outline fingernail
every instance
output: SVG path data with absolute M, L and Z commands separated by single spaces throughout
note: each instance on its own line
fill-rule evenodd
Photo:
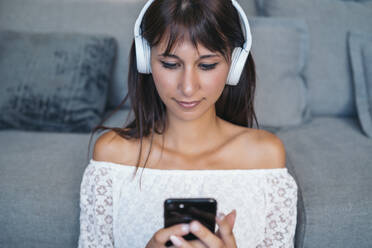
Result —
M 195 221 L 190 224 L 190 229 L 195 232 L 199 230 L 199 226 L 197 222 L 195 222 Z
M 187 233 L 190 232 L 190 228 L 189 224 L 183 224 L 181 228 L 183 232 Z
M 226 215 L 221 212 L 220 211 L 217 215 L 217 219 L 220 221 L 223 220 L 223 219 L 225 216 Z
M 170 238 L 172 242 L 175 246 L 181 246 L 182 244 L 181 240 L 176 237 L 177 236 L 171 235 Z

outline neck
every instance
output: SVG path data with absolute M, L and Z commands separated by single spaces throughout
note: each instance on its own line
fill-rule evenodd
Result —
M 203 116 L 198 119 L 194 120 L 187 121 L 179 119 L 174 116 L 167 114 L 167 121 L 168 127 L 165 133 L 164 138 L 164 146 L 171 149 L 184 154 L 191 155 L 195 155 L 207 150 L 219 143 L 217 141 L 218 136 L 215 134 L 221 133 L 221 120 L 216 115 L 215 108 L 211 108 L 211 110 L 206 112 Z M 204 146 L 207 149 L 203 149 Z

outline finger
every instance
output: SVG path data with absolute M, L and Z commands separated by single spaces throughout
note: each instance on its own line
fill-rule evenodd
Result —
M 155 233 L 153 238 L 156 243 L 159 244 L 163 245 L 169 240 L 171 235 L 183 236 L 189 233 L 190 231 L 190 229 L 189 224 L 178 224 L 165 228 L 161 229 Z
M 232 211 L 231 213 L 226 216 L 222 213 L 219 213 L 216 217 L 216 222 L 218 225 L 218 218 L 226 218 L 226 219 L 229 224 L 232 230 L 233 228 L 235 223 L 236 211 L 233 217 Z M 219 228 L 216 233 L 217 236 L 220 237 L 221 237 L 221 235 L 220 228 Z
M 193 246 L 180 236 L 175 235 L 171 235 L 170 238 L 170 239 L 175 247 L 187 248 L 191 248 L 198 247 L 200 246 Z
M 190 224 L 190 232 L 192 233 L 199 238 L 200 241 L 204 243 L 207 247 L 221 247 L 223 244 L 222 240 L 220 239 L 206 227 L 196 220 L 193 220 Z
M 222 213 L 221 218 L 216 217 L 216 221 L 219 227 L 218 232 L 217 230 L 218 235 L 228 247 L 236 247 L 236 241 L 232 230 L 235 223 L 236 215 L 236 211 L 235 209 L 227 215 L 225 217 Z
M 180 247 L 175 245 L 175 243 L 176 243 L 182 247 L 182 244 L 186 242 L 189 245 L 193 248 L 209 248 L 204 243 L 199 240 L 192 240 L 190 241 L 186 240 L 182 237 L 171 235 L 171 241 L 172 239 L 176 242 L 173 242 L 172 240 L 173 246 L 170 247 Z M 177 238 L 174 238 L 175 237 Z
M 194 248 L 209 248 L 208 246 L 203 243 L 203 242 L 198 239 L 199 240 L 196 240 L 188 241 L 190 245 Z
M 233 228 L 235 223 L 236 217 L 236 211 L 234 208 L 234 210 L 230 212 L 227 216 L 227 221 L 230 225 L 233 230 Z
M 216 217 L 216 223 L 224 226 L 224 223 L 228 223 L 228 226 L 229 224 L 231 231 L 233 228 L 235 223 L 236 217 L 236 210 L 234 208 L 228 215 L 222 214 L 224 213 L 219 213 Z M 221 221 L 222 220 L 224 221 Z
M 231 211 L 225 218 L 227 219 L 227 221 L 233 230 L 233 228 L 235 223 L 236 217 L 236 209 L 235 211 Z M 218 229 L 216 233 L 216 236 L 217 234 L 220 238 L 220 230 Z M 218 218 L 217 220 L 218 215 L 217 214 L 216 219 L 217 225 L 218 223 Z M 223 213 L 219 213 L 220 215 L 225 216 Z

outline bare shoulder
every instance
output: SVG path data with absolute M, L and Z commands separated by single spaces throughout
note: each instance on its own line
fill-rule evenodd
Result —
M 137 154 L 135 141 L 133 141 L 126 139 L 115 132 L 111 130 L 104 133 L 99 137 L 97 139 L 94 146 L 93 155 L 93 159 L 97 161 L 102 161 L 115 163 L 120 164 L 127 164 L 125 165 L 133 164 L 134 158 L 133 154 Z
M 266 130 L 250 128 L 246 128 L 246 130 L 239 138 L 239 147 L 240 154 L 246 154 L 243 159 L 250 161 L 250 167 L 259 168 L 265 169 L 282 168 L 286 168 L 286 153 L 284 145 L 280 138 L 274 134 Z

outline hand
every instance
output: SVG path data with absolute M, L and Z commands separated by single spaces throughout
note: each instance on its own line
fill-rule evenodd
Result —
M 218 231 L 214 235 L 210 230 L 204 226 L 199 222 L 195 220 L 190 223 L 190 230 L 193 234 L 199 238 L 199 240 L 191 241 L 187 241 L 181 237 L 184 235 L 179 235 L 175 234 L 170 237 L 171 241 L 176 247 L 189 248 L 196 248 L 201 247 L 214 248 L 218 247 L 225 248 L 235 248 L 237 247 L 234 235 L 232 231 L 235 223 L 236 215 L 236 210 L 232 210 L 227 216 L 222 216 L 223 219 L 220 220 L 216 217 L 216 221 L 219 227 Z M 197 230 L 193 228 L 198 227 Z
M 148 243 L 147 242 L 146 248 L 155 248 L 159 247 L 164 248 L 166 243 L 170 238 L 171 235 L 182 236 L 187 235 L 190 231 L 189 224 L 179 224 L 158 230 L 152 237 Z

